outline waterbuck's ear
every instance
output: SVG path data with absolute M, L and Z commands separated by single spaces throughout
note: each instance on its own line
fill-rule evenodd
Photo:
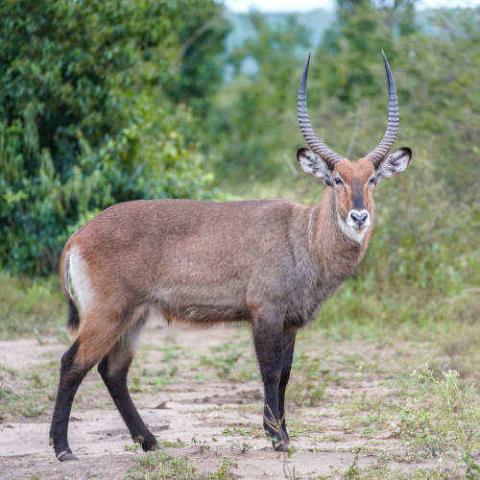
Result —
M 402 172 L 407 168 L 411 160 L 412 156 L 412 150 L 408 147 L 402 147 L 385 158 L 380 164 L 377 169 L 377 177 L 380 178 L 385 177 L 389 177 L 400 174 Z
M 297 158 L 303 170 L 307 173 L 324 180 L 325 183 L 330 186 L 332 185 L 331 177 L 331 173 L 326 163 L 316 154 L 312 151 L 306 148 L 300 148 L 297 152 Z

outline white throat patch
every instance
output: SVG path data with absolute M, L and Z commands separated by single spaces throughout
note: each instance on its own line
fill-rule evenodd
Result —
M 345 222 L 337 211 L 337 217 L 338 223 L 341 229 L 345 236 L 359 244 L 362 244 L 365 234 L 368 229 L 368 225 L 360 231 L 356 230 Z

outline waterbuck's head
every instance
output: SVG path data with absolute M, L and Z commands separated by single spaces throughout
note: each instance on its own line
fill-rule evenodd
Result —
M 397 95 L 393 75 L 386 57 L 382 50 L 386 73 L 389 99 L 388 120 L 385 134 L 375 149 L 365 156 L 354 162 L 341 156 L 329 148 L 314 132 L 309 119 L 306 103 L 306 87 L 310 58 L 309 54 L 305 64 L 297 97 L 297 112 L 300 129 L 309 148 L 302 148 L 297 151 L 297 158 L 304 171 L 323 180 L 326 185 L 334 189 L 337 219 L 342 230 L 347 236 L 360 243 L 369 227 L 373 213 L 373 190 L 380 179 L 398 174 L 404 171 L 410 163 L 412 152 L 410 148 L 404 147 L 390 154 L 388 154 L 397 137 L 399 124 L 399 112 Z

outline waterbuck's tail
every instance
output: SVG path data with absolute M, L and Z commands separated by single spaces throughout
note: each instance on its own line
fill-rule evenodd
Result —
M 67 328 L 73 333 L 77 331 L 80 323 L 80 318 L 78 309 L 74 301 L 73 294 L 70 283 L 70 276 L 69 272 L 70 264 L 70 253 L 66 247 L 62 254 L 60 266 L 60 273 L 62 289 L 67 300 L 68 306 Z
M 73 300 L 69 295 L 68 298 L 68 318 L 67 325 L 69 329 L 73 332 L 77 331 L 80 322 L 80 318 L 78 309 Z

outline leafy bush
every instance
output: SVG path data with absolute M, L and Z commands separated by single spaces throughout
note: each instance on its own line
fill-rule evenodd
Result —
M 426 367 L 422 372 L 416 373 L 418 379 L 416 396 L 409 401 L 403 410 L 401 426 L 402 437 L 410 448 L 418 450 L 424 456 L 437 456 L 452 451 L 460 451 L 466 455 L 470 455 L 477 450 L 480 440 L 477 427 L 480 413 L 478 402 L 473 386 L 465 386 L 460 383 L 458 372 L 452 371 L 442 373 L 442 378 L 437 378 L 434 373 Z M 418 397 L 422 394 L 430 397 L 429 406 L 418 406 Z
M 64 334 L 65 314 L 65 305 L 56 280 L 52 279 L 44 279 L 40 281 L 33 281 L 10 276 L 0 272 L 0 339 L 3 339 L 25 335 L 34 335 L 40 337 L 44 335 Z
M 89 0 L 74 2 L 68 0 L 31 2 L 8 0 L 0 4 L 0 192 L 0 262 L 11 271 L 45 274 L 55 268 L 61 247 L 71 229 L 95 212 L 113 203 L 140 198 L 165 197 L 204 197 L 210 194 L 212 178 L 206 171 L 205 159 L 194 142 L 200 119 L 182 102 L 192 103 L 197 110 L 209 108 L 208 94 L 220 79 L 220 68 L 217 58 L 226 29 L 220 18 L 221 8 L 211 0 L 200 0 L 195 3 L 196 15 L 185 21 L 182 12 L 191 2 L 111 0 L 107 1 Z M 188 71 L 189 82 L 179 81 L 183 69 Z M 207 22 L 212 22 L 200 35 L 196 34 Z

